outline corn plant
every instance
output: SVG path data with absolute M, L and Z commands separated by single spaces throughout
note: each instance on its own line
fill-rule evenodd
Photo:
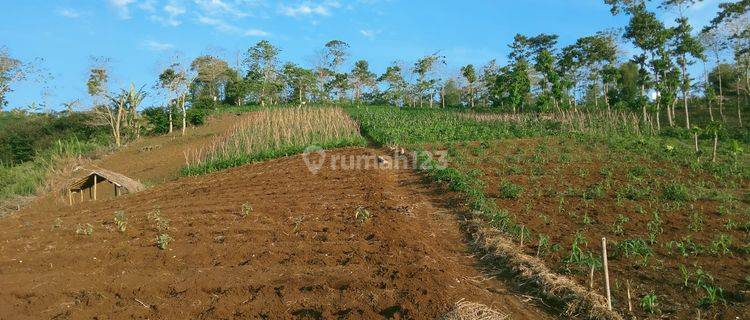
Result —
M 124 212 L 122 211 L 117 211 L 115 214 L 114 218 L 114 222 L 117 228 L 120 232 L 125 232 L 127 227 L 127 219 Z
M 508 199 L 515 199 L 519 197 L 524 191 L 524 187 L 513 183 L 507 180 L 502 180 L 500 187 L 500 194 L 501 198 Z
M 245 202 L 241 207 L 240 215 L 242 218 L 246 218 L 248 216 L 253 212 L 253 208 L 251 204 L 247 202 Z
M 89 224 L 91 223 L 86 223 L 85 225 L 79 224 L 77 224 L 76 229 L 75 231 L 76 235 L 83 235 L 90 236 L 92 235 L 94 230 L 93 225 Z
M 613 224 L 612 228 L 612 232 L 617 235 L 622 235 L 624 232 L 624 224 L 630 221 L 628 217 L 621 214 L 619 214 Z
M 652 314 L 656 313 L 657 309 L 657 297 L 656 295 L 652 293 L 653 294 L 648 294 L 644 296 L 640 299 L 640 304 L 642 309 L 647 312 L 651 314 Z
M 709 250 L 712 254 L 717 255 L 724 255 L 730 253 L 730 248 L 733 241 L 731 236 L 722 233 L 716 236 L 714 240 L 712 240 L 711 245 Z
M 355 218 L 358 222 L 362 223 L 367 221 L 371 218 L 371 214 L 367 209 L 362 206 L 358 206 L 355 212 Z
M 169 235 L 165 233 L 160 233 L 157 237 L 155 241 L 158 248 L 162 250 L 165 250 L 170 242 L 174 239 L 169 236 Z
M 60 217 L 58 217 L 53 221 L 53 225 L 52 229 L 60 229 L 62 226 L 63 221 L 62 220 Z

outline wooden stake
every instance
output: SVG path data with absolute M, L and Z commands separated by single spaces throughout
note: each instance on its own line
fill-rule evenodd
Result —
M 73 203 L 72 200 L 72 192 L 69 188 L 68 191 L 68 196 L 69 200 L 69 204 L 71 207 Z
M 629 312 L 632 313 L 632 308 L 631 295 L 630 284 L 629 280 L 626 280 L 626 288 L 627 292 L 628 308 Z
M 523 247 L 524 235 L 524 227 L 522 224 L 521 228 L 520 245 L 520 247 Z
M 93 193 L 93 199 L 96 200 L 97 198 L 97 175 L 94 175 Z
M 81 188 L 78 192 L 80 196 L 80 202 L 82 203 L 84 200 L 83 190 Z
M 607 248 L 606 243 L 606 239 L 604 236 L 602 239 L 602 255 L 604 271 L 605 278 L 606 298 L 607 298 L 608 310 L 612 310 L 611 294 L 610 289 L 610 284 L 608 271 Z
M 595 268 L 593 264 L 590 269 L 590 289 L 593 289 L 594 285 L 594 274 Z

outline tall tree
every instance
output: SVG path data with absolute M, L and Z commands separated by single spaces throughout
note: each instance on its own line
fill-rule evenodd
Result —
M 469 64 L 461 68 L 461 73 L 467 83 L 469 100 L 469 106 L 473 108 L 475 105 L 475 84 L 477 80 L 476 71 L 473 65 Z
M 354 99 L 356 103 L 360 103 L 361 96 L 364 88 L 373 87 L 376 82 L 376 75 L 369 70 L 369 65 L 367 61 L 363 60 L 360 60 L 356 62 L 354 67 L 351 72 L 351 77 L 350 82 L 354 90 Z
M 229 67 L 226 61 L 210 55 L 202 55 L 193 60 L 190 69 L 195 73 L 195 77 L 192 82 L 192 90 L 195 97 L 204 97 L 209 99 L 214 107 L 223 93 L 225 88 Z
M 711 54 L 714 59 L 714 62 L 718 67 L 721 63 L 721 53 L 728 48 L 728 43 L 726 38 L 719 29 L 713 28 L 711 29 L 706 29 L 701 32 L 699 39 L 705 49 Z M 720 71 L 718 74 L 718 95 L 717 100 L 719 107 L 720 116 L 722 117 L 722 121 L 725 121 L 723 109 L 724 100 L 723 85 L 723 78 Z M 707 83 L 707 90 L 712 88 L 709 84 L 709 75 L 706 71 L 705 80 Z M 709 101 L 709 110 L 713 121 L 713 115 L 711 111 L 710 99 Z
M 278 56 L 281 50 L 273 45 L 268 40 L 261 40 L 248 50 L 245 62 L 251 73 L 255 73 L 260 76 L 259 93 L 259 101 L 262 106 L 268 102 L 272 103 L 272 96 L 270 93 L 277 80 L 278 70 L 277 72 Z
M 683 102 L 685 114 L 686 129 L 690 130 L 690 118 L 689 114 L 688 103 L 691 85 L 691 81 L 687 66 L 695 62 L 690 58 L 700 59 L 704 59 L 703 53 L 704 49 L 700 42 L 692 34 L 692 27 L 689 23 L 688 19 L 685 15 L 685 11 L 688 7 L 696 2 L 696 0 L 667 0 L 662 4 L 666 7 L 678 8 L 679 16 L 676 20 L 677 26 L 673 28 L 672 35 L 672 45 L 674 49 L 673 53 L 676 57 L 681 70 L 681 87 L 683 95 Z
M 305 98 L 315 84 L 315 78 L 312 70 L 306 69 L 296 65 L 296 64 L 289 62 L 284 65 L 282 69 L 282 74 L 286 82 L 289 89 L 289 100 L 297 100 L 300 105 L 306 102 Z
M 23 79 L 26 73 L 23 67 L 23 63 L 21 61 L 11 57 L 6 47 L 0 47 L 0 110 L 7 105 L 7 100 L 6 95 L 12 91 L 10 87 L 12 82 Z
M 479 80 L 480 84 L 480 98 L 482 101 L 483 107 L 489 107 L 490 102 L 496 100 L 495 93 L 495 83 L 496 83 L 499 71 L 496 60 L 493 59 L 486 64 L 482 69 L 482 73 Z
M 167 104 L 166 102 L 169 122 L 169 133 L 173 133 L 173 111 L 176 107 L 180 107 L 182 114 L 182 134 L 185 134 L 186 121 L 185 96 L 184 91 L 187 81 L 186 72 L 176 63 L 174 63 L 166 68 L 159 76 L 159 86 L 167 91 Z
M 385 100 L 395 106 L 401 106 L 405 105 L 404 98 L 405 92 L 407 88 L 407 84 L 402 74 L 402 68 L 396 61 L 390 66 L 388 66 L 384 74 L 381 75 L 377 80 L 378 82 L 385 83 L 387 87 L 383 94 Z
M 425 95 L 425 92 L 429 92 L 430 104 L 431 107 L 433 102 L 435 85 L 437 84 L 437 80 L 430 77 L 431 73 L 435 70 L 436 66 L 440 64 L 445 64 L 445 57 L 439 55 L 436 53 L 424 57 L 415 62 L 414 66 L 412 67 L 412 71 L 418 76 L 417 89 L 419 99 L 420 107 L 423 107 L 423 99 Z

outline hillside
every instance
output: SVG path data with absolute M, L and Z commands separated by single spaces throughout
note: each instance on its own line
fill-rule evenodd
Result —
M 334 170 L 324 167 L 317 176 L 310 173 L 300 155 L 166 183 L 138 194 L 47 211 L 27 210 L 0 221 L 0 281 L 4 289 L 0 295 L 0 318 L 87 318 L 97 316 L 116 318 L 145 317 L 168 318 L 361 318 L 387 317 L 434 318 L 449 311 L 460 300 L 478 301 L 516 318 L 548 318 L 543 311 L 522 299 L 506 284 L 494 280 L 476 269 L 477 260 L 469 255 L 456 219 L 461 209 L 448 194 L 436 193 L 411 170 Z M 376 153 L 373 149 L 351 148 L 334 151 L 331 155 L 350 156 Z M 119 233 L 113 219 L 119 210 L 127 218 L 127 229 Z M 160 232 L 172 238 L 164 250 L 157 249 L 155 239 Z M 91 234 L 75 234 L 77 226 L 92 225 Z M 367 211 L 369 218 L 357 218 L 358 207 Z

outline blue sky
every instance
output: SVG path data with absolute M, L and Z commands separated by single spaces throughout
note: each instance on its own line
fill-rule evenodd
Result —
M 14 91 L 8 96 L 10 108 L 46 101 L 49 107 L 60 110 L 62 102 L 81 98 L 85 108 L 89 101 L 85 85 L 91 56 L 110 57 L 113 76 L 110 89 L 123 88 L 131 84 L 152 86 L 160 70 L 176 55 L 187 61 L 201 54 L 220 55 L 234 65 L 238 55 L 259 40 L 266 39 L 283 49 L 281 59 L 310 67 L 317 51 L 329 40 L 338 38 L 351 44 L 351 59 L 367 59 L 374 71 L 380 73 L 395 59 L 411 64 L 417 58 L 438 51 L 447 57 L 448 65 L 442 72 L 452 76 L 461 65 L 471 63 L 481 65 L 494 58 L 503 63 L 508 52 L 507 47 L 515 34 L 555 33 L 560 35 L 560 45 L 566 45 L 581 37 L 605 29 L 623 27 L 628 19 L 624 16 L 612 16 L 602 0 L 470 0 L 459 1 L 417 0 L 98 0 L 76 1 L 8 0 L 0 13 L 0 45 L 7 47 L 12 56 L 23 61 L 37 61 L 53 78 L 46 88 L 33 79 L 13 84 Z M 703 26 L 715 15 L 719 0 L 705 0 L 687 12 L 694 26 Z M 673 21 L 673 13 L 660 13 L 664 20 Z M 152 93 L 147 105 L 161 99 Z

